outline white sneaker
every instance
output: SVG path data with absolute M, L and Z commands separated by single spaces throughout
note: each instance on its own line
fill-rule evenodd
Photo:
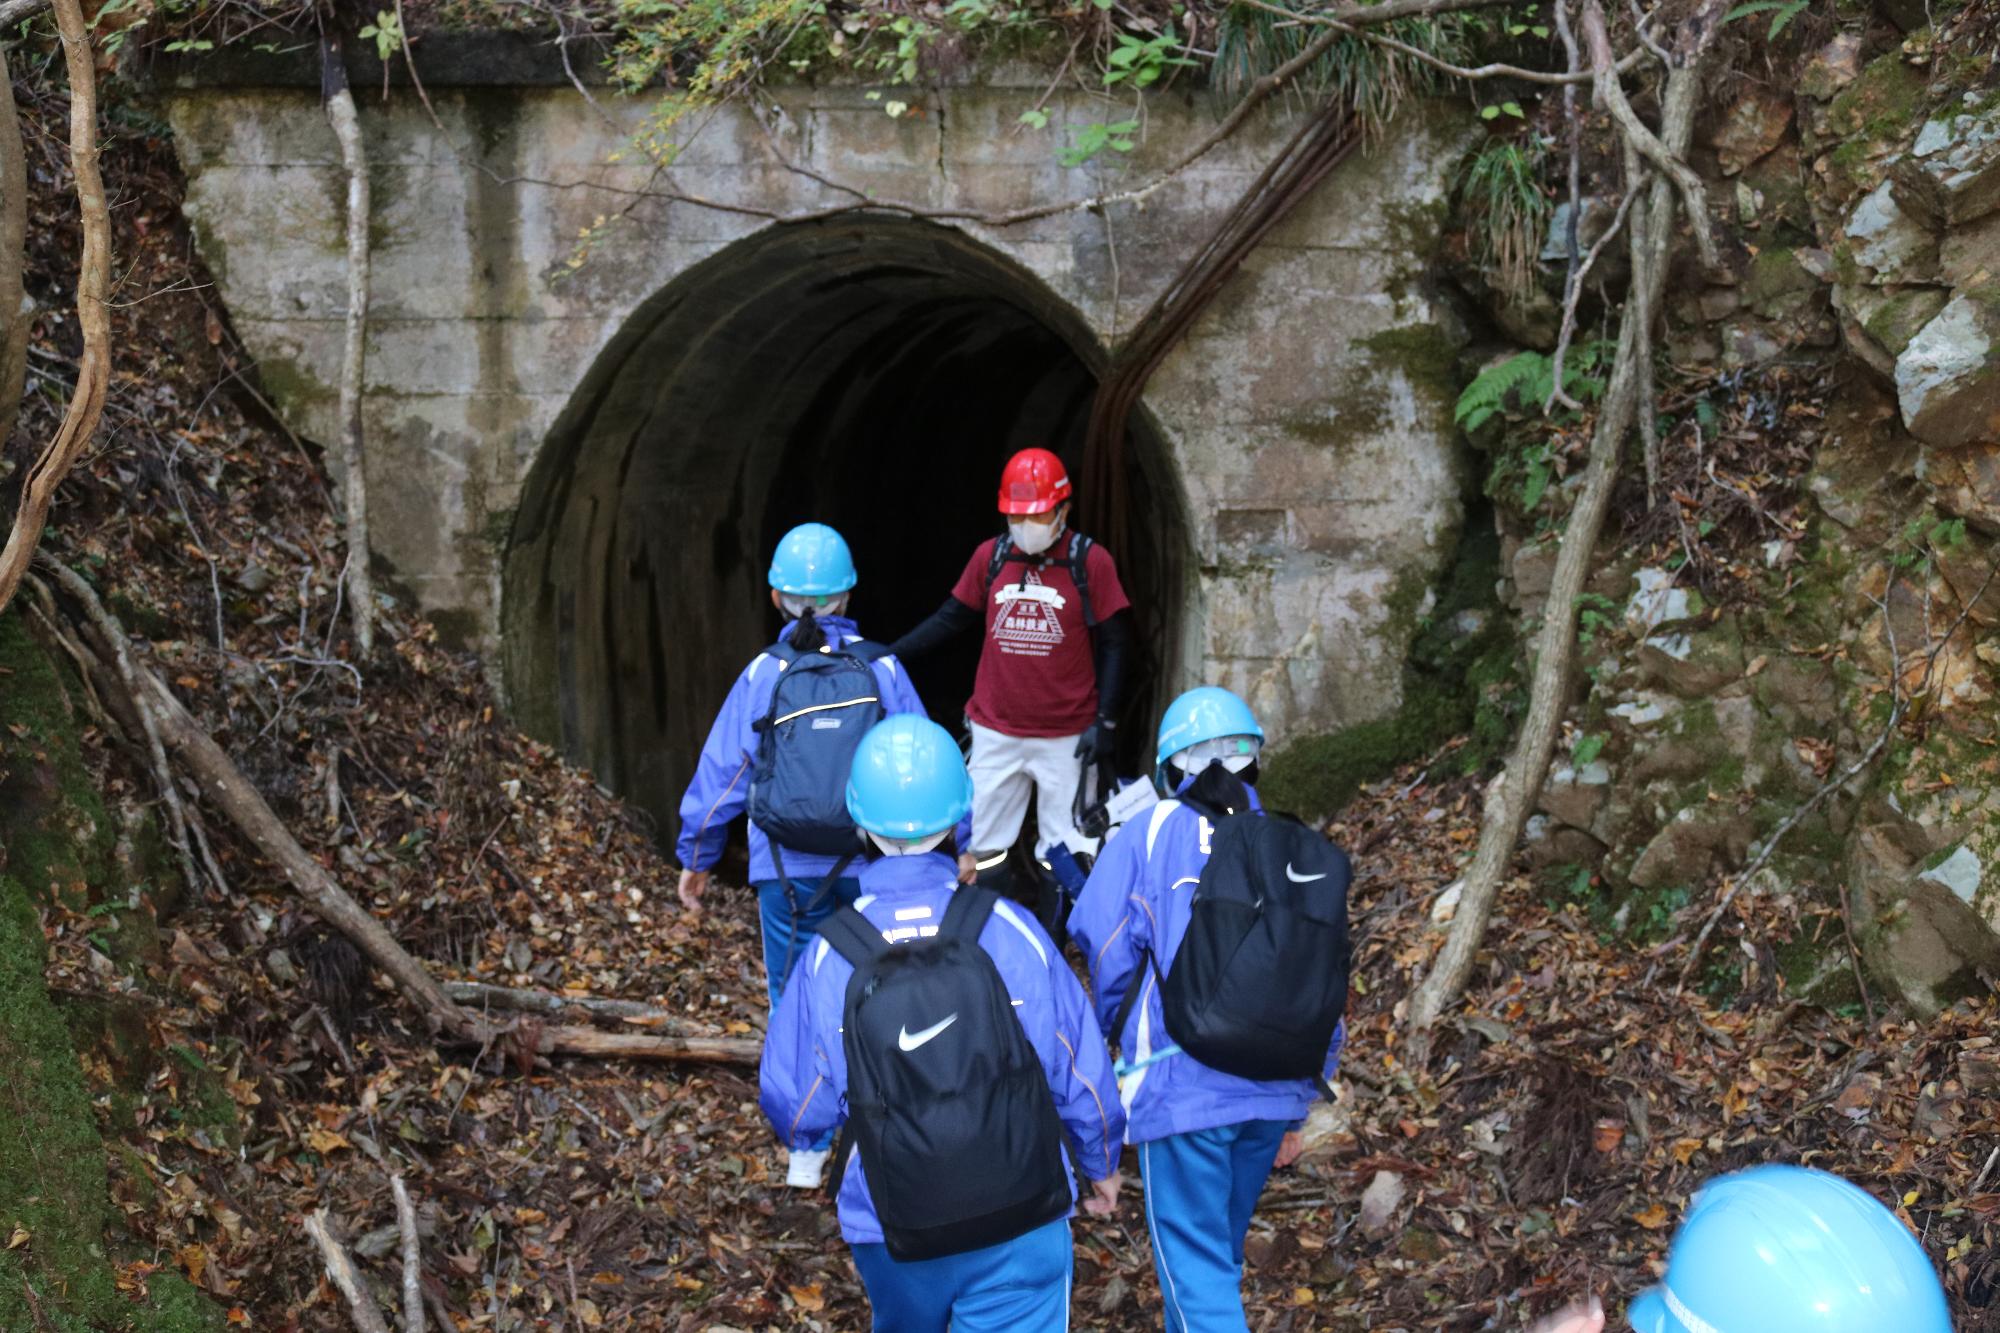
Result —
M 816 1150 L 788 1150 L 787 1158 L 788 1162 L 786 1181 L 787 1186 L 808 1189 L 815 1189 L 820 1187 L 830 1149 Z

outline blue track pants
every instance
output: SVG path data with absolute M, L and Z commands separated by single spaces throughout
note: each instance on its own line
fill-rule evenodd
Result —
M 1167 1333 L 1248 1333 L 1240 1289 L 1245 1241 L 1250 1220 L 1288 1124 L 1277 1121 L 1253 1121 L 1176 1135 L 1138 1145 L 1146 1214 L 1164 1306 Z
M 773 1010 L 790 975 L 817 936 L 818 926 L 838 907 L 852 904 L 859 895 L 859 879 L 843 876 L 814 911 L 805 910 L 819 894 L 823 877 L 792 878 L 790 898 L 783 880 L 758 881 L 754 886 L 758 896 L 769 999 Z M 793 902 L 801 913 L 795 924 L 793 916 Z
M 872 1307 L 874 1333 L 999 1333 L 1063 1333 L 1068 1329 L 1073 1257 L 1070 1224 L 1063 1218 L 1001 1245 L 936 1259 L 900 1263 L 890 1257 L 884 1244 L 856 1244 L 851 1249 Z

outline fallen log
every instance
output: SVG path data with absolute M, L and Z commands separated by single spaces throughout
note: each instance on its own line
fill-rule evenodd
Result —
M 560 1026 L 541 1028 L 536 1035 L 535 1050 L 538 1055 L 568 1055 L 585 1057 L 722 1064 L 755 1067 L 761 1056 L 762 1042 L 751 1038 L 672 1036 L 633 1032 L 610 1032 L 588 1027 Z
M 303 1220 L 304 1229 L 318 1248 L 329 1278 L 345 1299 L 358 1333 L 389 1333 L 380 1310 L 349 1254 L 334 1234 L 324 1209 L 307 1214 Z
M 475 982 L 448 981 L 442 984 L 445 994 L 458 1003 L 471 1007 L 550 1015 L 560 1015 L 572 1009 L 581 1010 L 595 1017 L 616 1021 L 630 1021 L 667 1026 L 678 1036 L 684 1026 L 680 1017 L 660 1008 L 639 1002 L 591 996 L 576 996 Z

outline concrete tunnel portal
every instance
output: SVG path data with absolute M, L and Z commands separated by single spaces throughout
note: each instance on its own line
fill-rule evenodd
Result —
M 1075 474 L 1103 350 L 1082 318 L 1024 269 L 957 231 L 924 223 L 873 218 L 777 226 L 735 243 L 675 278 L 626 320 L 592 365 L 543 444 L 523 489 L 504 563 L 503 642 L 508 691 L 522 723 L 652 816 L 663 839 L 673 837 L 677 804 L 713 715 L 738 671 L 777 631 L 763 576 L 778 535 L 808 519 L 833 523 L 851 542 L 860 578 L 851 608 L 865 634 L 888 641 L 917 623 L 945 598 L 976 541 L 1001 530 L 992 497 L 1002 462 L 1031 443 L 1056 449 Z M 1191 555 L 1182 494 L 1163 440 L 1142 409 L 1134 415 L 1123 478 L 1130 536 L 1121 567 L 1143 644 L 1123 736 L 1135 765 L 1163 683 L 1173 680 Z M 980 645 L 972 636 L 911 666 L 930 715 L 957 731 Z

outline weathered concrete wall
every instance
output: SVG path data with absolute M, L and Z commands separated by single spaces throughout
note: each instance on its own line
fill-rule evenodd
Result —
M 1071 170 L 1056 163 L 1054 135 L 1018 132 L 1015 121 L 1048 87 L 1047 70 L 990 68 L 896 120 L 858 87 L 776 89 L 763 122 L 739 102 L 718 111 L 664 177 L 620 151 L 649 106 L 598 92 L 595 107 L 571 88 L 430 89 L 442 128 L 410 97 L 363 102 L 375 193 L 375 258 L 366 415 L 375 553 L 447 631 L 490 650 L 497 631 L 505 536 L 538 448 L 596 357 L 638 305 L 692 266 L 788 214 L 852 201 L 779 156 L 854 190 L 942 211 L 1000 210 L 1145 181 L 1212 129 L 1216 111 L 1203 94 L 1150 95 L 1138 152 Z M 1448 111 L 1421 109 L 1338 170 L 1312 201 L 1267 240 L 1159 373 L 1145 405 L 1165 436 L 1185 502 L 1193 579 L 1176 676 L 1225 683 L 1247 694 L 1277 733 L 1344 724 L 1393 709 L 1414 596 L 1448 556 L 1460 520 L 1464 470 L 1449 415 L 1448 337 L 1420 277 L 1460 127 Z M 164 89 L 189 187 L 187 207 L 230 313 L 294 429 L 312 439 L 331 440 L 344 299 L 342 183 L 334 141 L 311 90 L 281 87 Z M 1284 114 L 1257 123 L 1144 198 L 1013 226 L 953 223 L 1046 286 L 1104 346 L 1132 324 L 1294 127 Z M 1060 92 L 1047 105 L 1054 126 L 1112 119 L 1117 106 Z M 629 208 L 580 270 L 567 265 L 585 228 Z

